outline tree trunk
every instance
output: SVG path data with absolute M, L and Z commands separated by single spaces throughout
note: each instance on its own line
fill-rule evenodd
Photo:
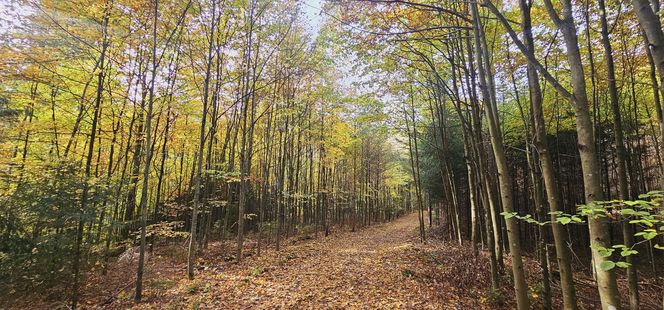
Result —
M 471 7 L 474 24 L 474 31 L 475 45 L 477 52 L 477 65 L 480 77 L 480 87 L 489 121 L 489 130 L 492 147 L 497 166 L 501 197 L 503 208 L 506 212 L 513 213 L 512 184 L 512 180 L 506 158 L 504 148 L 498 115 L 494 84 L 489 57 L 484 34 L 481 23 L 477 5 L 475 2 Z M 530 303 L 528 296 L 528 288 L 525 278 L 525 274 L 521 254 L 521 247 L 519 233 L 519 225 L 515 217 L 506 219 L 510 252 L 512 259 L 512 270 L 514 278 L 514 285 L 516 296 L 518 310 L 524 310 L 529 309 Z
M 154 94 L 155 80 L 157 72 L 157 36 L 158 0 L 154 0 L 153 23 L 153 35 L 151 79 L 149 89 L 148 106 L 146 119 L 145 136 L 145 164 L 143 174 L 143 179 L 139 209 L 141 214 L 141 221 L 140 244 L 139 258 L 137 272 L 136 289 L 134 299 L 136 303 L 140 303 L 142 296 L 142 283 L 144 271 L 145 252 L 146 240 L 147 210 L 150 170 L 153 150 L 151 146 L 152 142 L 152 129 L 151 125 L 154 102 Z
M 204 160 L 203 155 L 206 137 L 209 90 L 213 54 L 214 38 L 214 33 L 217 16 L 216 13 L 216 0 L 212 0 L 212 16 L 210 22 L 210 34 L 207 57 L 205 77 L 203 87 L 202 115 L 197 155 L 194 190 L 193 209 L 191 219 L 191 227 L 188 247 L 187 264 L 187 271 L 188 279 L 193 281 L 194 275 L 194 266 L 196 258 L 197 230 L 197 225 L 198 211 L 200 207 L 200 203 L 201 185 L 203 176 L 202 165 Z
M 623 128 L 615 72 L 612 47 L 609 36 L 609 29 L 606 15 L 605 0 L 598 0 L 600 12 L 601 30 L 601 39 L 604 50 L 605 62 L 607 73 L 608 88 L 613 120 L 613 127 L 615 140 L 618 182 L 618 187 L 619 199 L 625 200 L 629 199 L 626 165 L 626 153 L 623 135 Z M 633 263 L 633 256 L 630 255 L 625 258 L 628 265 L 626 272 L 628 280 L 630 309 L 635 310 L 639 309 L 639 297 L 636 266 Z M 625 219 L 622 223 L 623 242 L 626 247 L 631 248 L 634 242 L 634 238 L 631 225 Z

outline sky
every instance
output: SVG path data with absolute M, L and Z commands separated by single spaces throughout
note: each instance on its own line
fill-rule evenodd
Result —
M 26 6 L 15 0 L 0 0 L 0 36 L 4 35 L 19 25 L 19 20 L 18 22 L 17 16 L 25 16 L 33 11 Z
M 308 28 L 313 38 L 315 38 L 320 30 L 322 20 L 322 16 L 321 9 L 323 5 L 323 0 L 303 0 L 302 5 L 302 11 L 304 16 L 304 20 L 308 23 Z

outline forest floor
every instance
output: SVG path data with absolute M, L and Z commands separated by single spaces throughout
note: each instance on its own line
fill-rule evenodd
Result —
M 156 245 L 155 252 L 148 256 L 143 303 L 133 304 L 135 258 L 122 258 L 110 267 L 106 277 L 97 272 L 91 274 L 83 290 L 82 305 L 88 308 L 121 309 L 129 308 L 148 309 L 398 309 L 512 309 L 514 298 L 508 276 L 503 276 L 504 286 L 498 294 L 488 292 L 489 266 L 487 253 L 474 257 L 467 245 L 461 246 L 434 238 L 422 244 L 417 235 L 418 215 L 411 214 L 388 223 L 371 226 L 354 232 L 337 230 L 327 237 L 310 238 L 301 236 L 287 240 L 278 253 L 271 247 L 260 256 L 250 255 L 238 264 L 225 254 L 233 252 L 230 242 L 226 247 L 215 242 L 200 255 L 195 280 L 186 280 L 186 252 L 181 244 L 165 247 Z M 582 282 L 577 287 L 581 309 L 595 309 L 597 305 L 595 288 Z M 538 268 L 534 260 L 527 260 L 526 265 L 531 285 L 537 281 Z M 560 292 L 554 288 L 554 308 L 560 308 Z M 30 308 L 38 307 L 53 308 L 56 304 L 43 304 L 39 306 L 33 303 Z M 532 291 L 531 298 L 536 301 L 539 293 Z M 534 308 L 540 308 L 535 301 Z

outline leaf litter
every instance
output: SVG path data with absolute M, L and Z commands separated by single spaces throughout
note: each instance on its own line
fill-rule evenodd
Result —
M 514 295 L 509 276 L 509 258 L 506 258 L 499 298 L 489 298 L 490 271 L 489 254 L 484 250 L 476 257 L 471 254 L 469 243 L 461 245 L 438 238 L 444 234 L 439 227 L 429 231 L 429 240 L 425 243 L 419 242 L 416 228 L 418 224 L 417 216 L 411 213 L 392 222 L 371 226 L 354 232 L 338 230 L 328 237 L 309 238 L 295 237 L 285 241 L 280 252 L 275 251 L 273 245 L 263 250 L 260 256 L 255 254 L 256 241 L 248 242 L 244 252 L 249 255 L 240 263 L 235 263 L 230 253 L 234 252 L 234 244 L 214 242 L 198 256 L 195 280 L 186 279 L 186 248 L 181 244 L 157 245 L 146 264 L 144 299 L 140 304 L 133 304 L 133 294 L 136 262 L 132 260 L 119 260 L 110 266 L 106 276 L 98 272 L 90 274 L 83 289 L 82 306 L 93 309 L 366 309 L 515 309 Z M 600 305 L 596 290 L 591 280 L 577 282 L 580 309 L 593 309 Z M 539 268 L 535 260 L 529 257 L 524 261 L 530 287 L 541 280 Z M 554 279 L 553 286 L 554 308 L 562 308 L 560 292 Z M 30 304 L 29 308 L 53 308 L 59 304 L 42 301 Z M 648 309 L 647 297 L 650 293 L 649 285 L 643 291 L 644 309 Z M 541 307 L 537 293 L 533 291 L 534 307 Z M 655 285 L 651 296 L 656 296 Z

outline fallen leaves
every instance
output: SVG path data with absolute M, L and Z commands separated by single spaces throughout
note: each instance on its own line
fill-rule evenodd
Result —
M 131 308 L 142 309 L 341 309 L 512 309 L 513 292 L 506 275 L 499 297 L 488 293 L 489 281 L 489 265 L 488 252 L 473 258 L 468 246 L 432 239 L 424 245 L 417 240 L 417 215 L 409 215 L 390 223 L 369 227 L 356 232 L 337 232 L 326 238 L 302 239 L 276 253 L 273 249 L 265 249 L 262 256 L 251 256 L 239 264 L 226 261 L 223 252 L 226 246 L 215 242 L 199 258 L 199 270 L 194 281 L 186 279 L 186 259 L 181 255 L 169 255 L 164 253 L 178 253 L 178 249 L 161 249 L 147 262 L 144 302 L 138 305 L 133 303 L 134 262 L 117 262 L 106 277 L 96 275 L 88 280 L 84 301 L 92 308 L 121 309 Z M 533 260 L 525 260 L 530 283 L 538 282 L 538 266 Z M 583 302 L 592 307 L 593 302 Z
M 284 248 L 279 252 L 268 250 L 259 257 L 253 256 L 238 264 L 225 262 L 222 255 L 200 255 L 202 268 L 193 281 L 185 280 L 184 269 L 170 275 L 177 277 L 172 283 L 164 280 L 157 283 L 169 283 L 168 288 L 149 285 L 146 290 L 146 302 L 138 305 L 132 304 L 129 298 L 117 298 L 109 308 L 151 308 L 155 307 L 188 308 L 195 306 L 202 309 L 224 308 L 241 309 L 287 309 L 294 308 L 317 309 L 447 309 L 458 304 L 459 298 L 447 282 L 430 282 L 426 275 L 436 271 L 435 266 L 420 258 L 425 250 L 414 243 L 413 227 L 418 224 L 415 215 L 402 218 L 391 223 L 370 227 L 357 232 L 338 232 L 326 238 L 304 239 Z M 164 277 L 168 272 L 160 270 L 152 276 Z M 211 247 L 208 253 L 221 248 Z M 160 268 L 153 263 L 149 268 Z

